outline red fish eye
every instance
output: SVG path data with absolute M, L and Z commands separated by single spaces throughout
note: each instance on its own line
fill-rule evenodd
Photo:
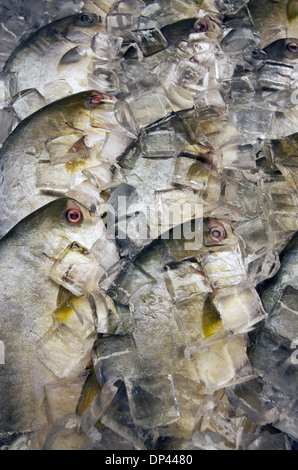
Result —
M 226 232 L 224 228 L 220 226 L 214 226 L 209 230 L 209 234 L 212 240 L 219 243 L 223 241 L 223 240 L 226 236 Z
M 103 100 L 104 100 L 104 96 L 100 93 L 99 92 L 95 92 L 90 96 L 89 101 L 90 105 L 95 106 L 96 106 L 100 105 Z
M 194 26 L 195 31 L 199 33 L 203 33 L 207 31 L 208 31 L 208 27 L 207 23 L 203 21 L 198 21 L 200 22 L 196 22 Z
M 76 209 L 70 209 L 69 211 L 68 209 L 66 216 L 68 221 L 73 224 L 77 224 L 82 220 L 83 216 L 80 210 Z
M 287 49 L 291 52 L 295 52 L 294 53 L 298 52 L 298 43 L 294 42 L 292 42 L 287 45 Z

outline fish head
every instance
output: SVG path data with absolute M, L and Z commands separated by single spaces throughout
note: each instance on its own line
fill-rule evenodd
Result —
M 210 282 L 212 289 L 214 290 L 237 285 L 244 282 L 246 278 L 246 272 L 243 260 L 242 246 L 237 235 L 235 235 L 233 226 L 230 220 L 226 219 L 221 219 L 213 217 L 203 219 L 203 244 L 197 255 L 197 258 Z
M 172 24 L 167 25 L 161 28 L 161 31 L 167 42 L 168 46 L 172 46 L 177 47 L 181 41 L 199 41 L 205 38 L 213 38 L 218 36 L 221 32 L 220 25 L 218 21 L 214 16 L 208 15 L 201 15 L 195 18 L 189 18 L 178 21 Z
M 289 64 L 290 65 L 296 64 L 298 61 L 298 40 L 295 38 L 285 38 L 283 39 L 279 39 L 268 45 L 263 50 L 266 54 L 268 61 L 275 61 Z
M 266 55 L 262 65 L 257 72 L 257 81 L 261 88 L 271 90 L 283 90 L 292 86 L 296 79 L 296 74 L 295 70 L 298 63 L 298 40 L 294 38 L 285 38 L 273 42 L 263 49 L 263 51 Z
M 53 260 L 58 259 L 61 253 L 70 245 L 76 243 L 88 250 L 100 239 L 104 237 L 105 228 L 101 217 L 73 199 L 68 197 L 55 200 L 44 206 L 28 216 L 15 227 L 6 236 L 9 242 L 10 237 L 21 238 L 22 245 L 29 244 L 31 253 L 35 253 L 37 257 L 42 254 Z
M 92 13 L 85 12 L 83 13 L 74 15 L 70 17 L 67 23 L 67 27 L 65 32 L 65 36 L 68 41 L 78 44 L 89 42 L 97 32 L 105 30 L 105 27 L 100 16 Z
M 104 225 L 100 216 L 96 215 L 95 211 L 87 209 L 87 208 L 75 200 L 70 198 L 63 198 L 57 201 L 57 206 L 48 209 L 53 209 L 51 217 L 54 219 L 54 224 L 56 221 L 56 234 L 60 234 L 61 238 L 67 240 L 71 243 L 76 242 L 88 249 L 91 249 L 95 242 L 104 236 Z

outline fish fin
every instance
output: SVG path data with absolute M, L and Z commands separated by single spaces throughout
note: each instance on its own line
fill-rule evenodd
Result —
M 82 54 L 78 45 L 63 55 L 59 62 L 58 67 L 72 64 L 80 62 L 86 55 L 85 53 Z

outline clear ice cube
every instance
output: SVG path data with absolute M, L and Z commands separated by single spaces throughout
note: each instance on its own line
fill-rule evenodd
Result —
M 135 344 L 132 335 L 128 334 L 122 335 L 101 335 L 94 346 L 92 356 L 93 364 L 97 380 L 101 387 L 110 380 L 113 379 L 124 378 L 125 376 L 132 377 L 136 377 L 141 376 Z
M 93 285 L 95 279 L 98 271 L 98 267 L 94 258 L 88 250 L 75 242 L 66 249 L 65 251 L 54 264 L 51 269 L 50 278 L 55 282 L 68 290 L 78 297 L 84 295 L 89 287 Z
M 127 392 L 130 409 L 135 424 L 147 428 L 154 428 L 157 426 L 166 426 L 178 420 L 179 416 L 179 412 L 175 394 L 174 384 L 171 375 L 161 376 L 157 376 L 151 377 L 126 377 L 124 380 Z
M 102 60 L 106 61 L 113 59 L 118 55 L 121 48 L 123 42 L 122 38 L 115 37 L 105 34 L 99 32 L 94 35 L 92 42 L 92 49 L 95 54 Z
M 57 377 L 62 379 L 79 373 L 84 371 L 91 358 L 91 348 L 95 339 L 95 335 L 90 336 L 84 340 L 71 328 L 62 322 L 61 324 L 54 324 L 52 327 L 44 337 L 40 339 L 37 345 L 37 355 L 41 362 L 57 376 Z
M 237 244 L 233 246 L 226 246 L 217 248 L 217 249 L 205 251 L 204 253 L 198 255 L 198 259 L 203 269 L 210 281 L 213 288 L 217 289 L 221 289 L 225 287 L 233 286 L 245 282 L 246 278 L 246 270 L 243 261 L 241 249 Z
M 45 84 L 43 90 L 44 96 L 46 103 L 51 103 L 65 96 L 65 97 L 70 95 L 74 93 L 72 88 L 67 81 L 63 79 L 60 79 L 55 81 L 49 82 Z
M 156 53 L 166 48 L 168 44 L 166 40 L 159 29 L 154 28 L 154 29 L 139 30 L 134 35 L 139 46 L 144 56 L 146 57 Z
M 144 153 L 144 157 L 149 158 L 169 158 L 175 156 L 177 151 L 176 148 L 176 140 L 175 133 L 174 129 L 165 130 L 161 129 L 153 131 L 142 134 L 141 139 L 142 146 Z
M 22 120 L 32 114 L 36 111 L 45 106 L 46 102 L 44 98 L 38 91 L 34 89 L 30 89 L 17 96 L 12 103 L 12 107 L 19 119 Z
M 173 298 L 173 301 L 177 304 L 190 299 L 195 296 L 201 295 L 212 291 L 208 280 L 204 274 L 200 265 L 193 261 L 184 261 L 184 262 L 168 264 L 165 267 L 166 270 L 165 277 L 166 284 L 169 292 Z
M 141 129 L 149 125 L 170 115 L 173 111 L 171 104 L 165 92 L 162 87 L 156 87 L 153 95 L 151 91 L 137 96 L 131 96 L 125 100 L 130 107 L 133 116 L 138 125 Z
M 211 171 L 212 167 L 212 158 L 204 155 L 199 155 L 189 153 L 191 152 L 186 152 L 179 155 L 176 160 L 175 173 L 173 178 L 173 182 L 180 185 L 190 187 L 197 191 L 202 191 L 206 189 Z
M 229 338 L 216 341 L 208 345 L 198 345 L 198 347 L 192 346 L 186 350 L 188 355 L 190 352 L 190 356 L 186 363 L 186 367 L 191 378 L 195 381 L 203 384 L 202 390 L 201 394 L 208 393 L 213 393 L 221 388 L 243 382 L 252 378 L 253 373 L 246 352 L 246 339 L 242 336 L 236 336 Z
M 255 289 L 252 288 L 248 289 L 235 287 L 231 288 L 219 289 L 215 295 L 213 301 L 219 312 L 224 324 L 225 328 L 229 331 L 237 332 L 237 330 L 243 332 L 250 329 L 251 327 L 265 318 L 265 312 L 259 297 Z

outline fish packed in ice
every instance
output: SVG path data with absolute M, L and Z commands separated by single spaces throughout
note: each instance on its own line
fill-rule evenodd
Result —
M 0 120 L 0 259 L 0 448 L 10 450 L 290 450 L 298 446 L 296 394 L 298 365 L 297 276 L 298 100 L 298 0 L 80 0 L 4 1 L 0 7 Z

